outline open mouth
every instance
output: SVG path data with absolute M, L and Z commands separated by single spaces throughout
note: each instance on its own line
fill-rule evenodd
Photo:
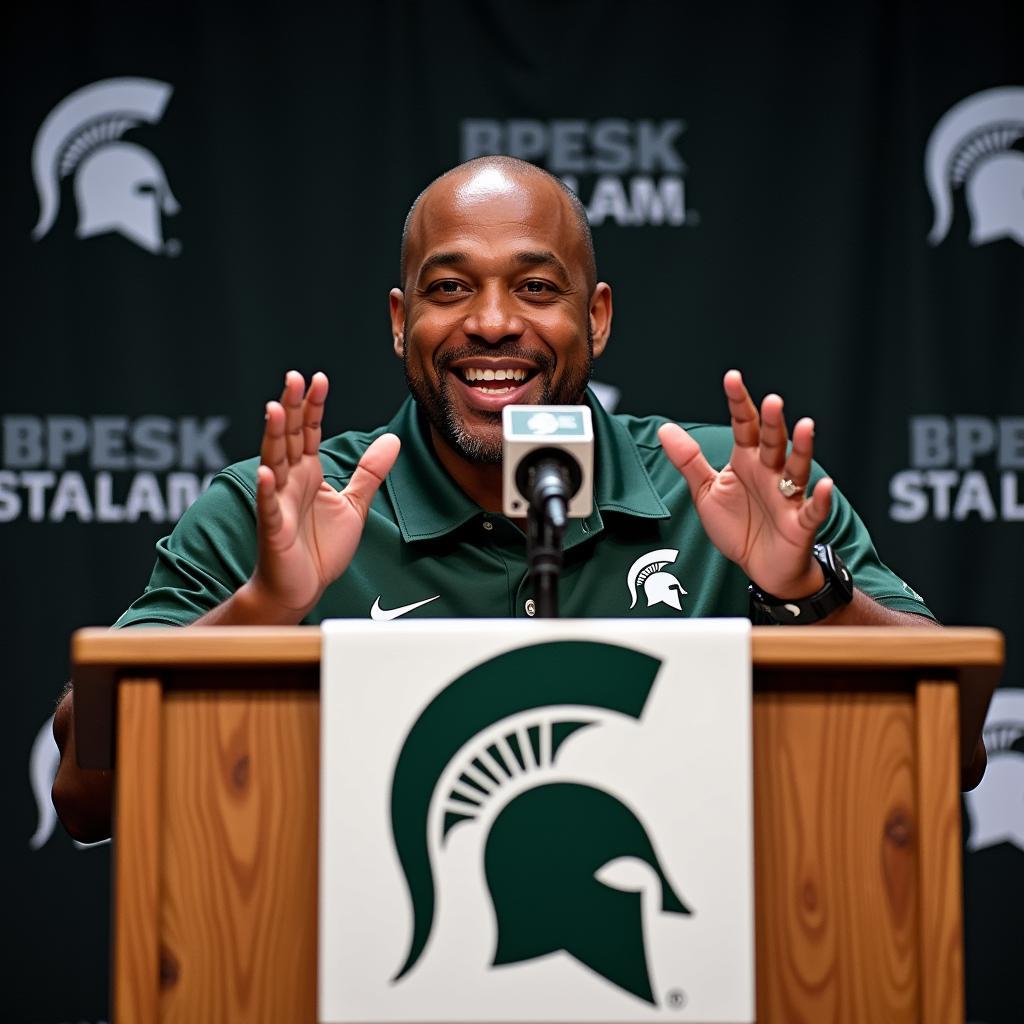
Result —
M 463 367 L 461 372 L 464 383 L 484 394 L 505 394 L 513 390 L 532 376 L 537 371 L 529 371 L 523 368 L 497 368 Z
M 519 360 L 495 361 L 491 362 L 479 359 L 462 361 L 448 370 L 462 387 L 470 403 L 484 409 L 491 410 L 506 403 L 523 401 L 529 390 L 531 382 L 538 376 L 539 367 Z

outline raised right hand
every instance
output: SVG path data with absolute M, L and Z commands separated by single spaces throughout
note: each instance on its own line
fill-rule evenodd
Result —
M 257 565 L 247 587 L 251 595 L 282 618 L 299 622 L 316 604 L 326 587 L 345 571 L 356 551 L 374 494 L 395 462 L 401 444 L 394 434 L 381 435 L 367 448 L 347 486 L 340 493 L 324 481 L 319 455 L 322 415 L 329 383 L 325 373 L 315 373 L 306 392 L 304 377 L 296 371 L 288 371 L 280 401 L 267 403 L 265 428 L 258 471 L 256 504 L 258 539 Z

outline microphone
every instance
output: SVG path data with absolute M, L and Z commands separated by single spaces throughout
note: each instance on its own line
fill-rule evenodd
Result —
M 555 618 L 558 614 L 558 584 L 563 560 L 562 541 L 568 518 L 586 518 L 593 511 L 593 433 L 590 407 L 584 406 L 510 406 L 503 408 L 503 512 L 510 517 L 527 516 L 527 554 L 537 616 Z
M 569 501 L 578 492 L 582 479 L 579 463 L 562 449 L 554 448 L 539 448 L 529 452 L 518 464 L 515 481 L 517 489 L 527 497 L 529 507 L 550 520 L 555 529 L 564 530 L 567 518 Z
M 586 518 L 593 512 L 593 431 L 591 413 L 589 406 L 536 406 L 510 405 L 502 409 L 503 431 L 503 513 L 515 519 L 534 509 L 541 515 L 552 514 L 564 529 L 566 518 Z

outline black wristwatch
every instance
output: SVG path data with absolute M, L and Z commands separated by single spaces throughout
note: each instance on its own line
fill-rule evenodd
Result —
M 769 594 L 752 582 L 748 589 L 753 609 L 767 622 L 786 625 L 806 625 L 819 621 L 850 602 L 853 597 L 853 578 L 838 555 L 829 545 L 815 544 L 812 553 L 814 558 L 822 568 L 825 579 L 823 587 L 813 595 L 797 600 L 782 599 Z

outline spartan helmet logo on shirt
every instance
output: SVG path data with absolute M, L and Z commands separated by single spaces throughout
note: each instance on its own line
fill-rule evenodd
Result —
M 966 98 L 951 108 L 937 123 L 928 141 L 925 157 L 926 184 L 934 206 L 934 221 L 928 240 L 933 246 L 939 244 L 949 232 L 953 217 L 953 190 L 963 187 L 971 221 L 970 240 L 973 245 L 980 245 L 1006 237 L 1024 246 L 1024 152 L 1014 146 L 1024 137 L 1024 87 L 1007 87 L 987 90 Z
M 655 1004 L 647 958 L 642 893 L 617 886 L 615 864 L 623 858 L 643 862 L 656 882 L 662 912 L 690 915 L 669 881 L 642 821 L 623 799 L 560 770 L 559 755 L 576 734 L 623 715 L 639 721 L 661 662 L 641 652 L 596 642 L 555 642 L 510 651 L 470 670 L 439 693 L 416 720 L 403 743 L 392 779 L 391 820 L 394 843 L 410 893 L 414 918 L 408 955 L 393 981 L 398 983 L 423 957 L 434 926 L 436 864 L 455 828 L 483 829 L 483 869 L 498 929 L 491 966 L 519 963 L 563 951 L 609 982 L 647 1002 Z
M 59 213 L 61 182 L 72 175 L 79 218 L 75 236 L 85 238 L 115 231 L 151 253 L 169 251 L 163 240 L 162 217 L 176 214 L 180 209 L 158 159 L 144 147 L 122 139 L 126 132 L 142 123 L 155 124 L 160 120 L 173 91 L 170 84 L 143 78 L 116 78 L 93 83 L 67 96 L 48 115 L 37 133 L 32 152 L 32 169 L 40 206 L 39 219 L 31 235 L 38 241 L 50 231 Z
M 966 811 L 971 825 L 966 847 L 973 852 L 1003 843 L 1011 843 L 1024 853 L 1024 689 L 996 689 L 986 720 L 983 734 L 989 758 L 986 774 L 977 788 L 965 794 Z
M 660 549 L 643 554 L 633 562 L 627 574 L 627 584 L 631 600 L 629 608 L 633 609 L 637 603 L 639 590 L 643 591 L 649 608 L 660 603 L 669 605 L 678 611 L 682 611 L 681 598 L 687 594 L 674 575 L 663 571 L 664 566 L 674 563 L 678 556 L 678 549 Z

